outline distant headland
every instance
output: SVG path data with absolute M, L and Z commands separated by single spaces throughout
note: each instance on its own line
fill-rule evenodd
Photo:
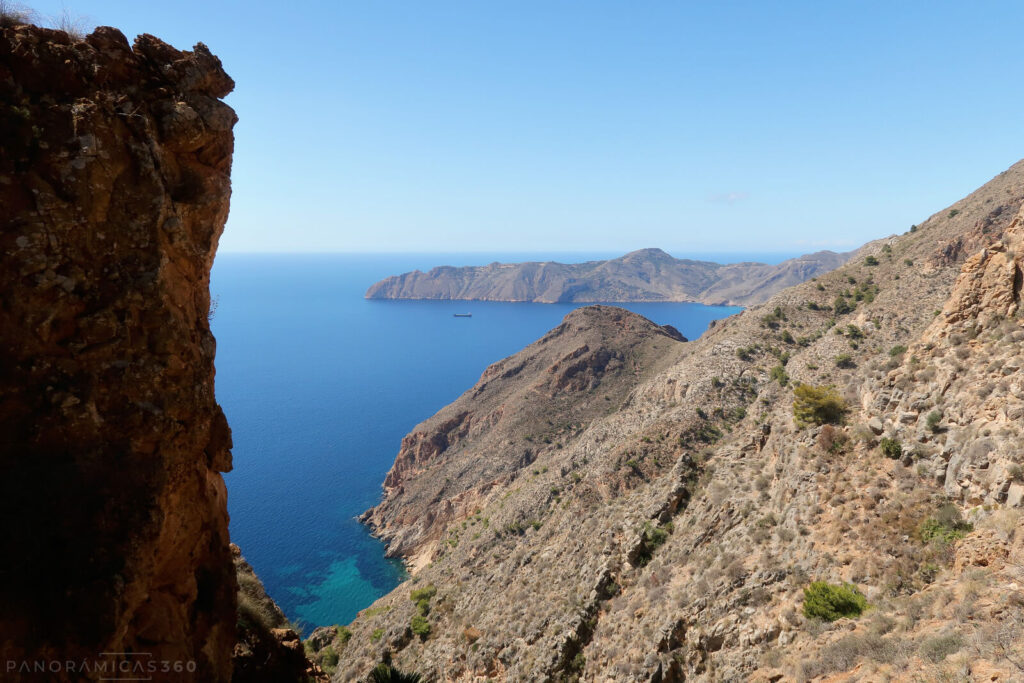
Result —
M 775 265 L 752 262 L 727 264 L 675 258 L 657 247 L 634 251 L 615 259 L 569 264 L 555 262 L 493 263 L 488 265 L 463 267 L 439 266 L 427 272 L 415 271 L 389 277 L 371 286 L 364 296 L 370 299 L 480 300 L 548 303 L 565 302 L 693 302 L 714 305 L 751 305 L 763 302 L 778 291 L 834 269 L 847 262 L 855 252 L 840 253 L 821 251 L 787 260 Z

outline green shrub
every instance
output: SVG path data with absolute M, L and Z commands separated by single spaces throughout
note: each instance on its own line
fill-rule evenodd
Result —
M 424 600 L 428 601 L 436 595 L 437 591 L 436 587 L 432 583 L 427 586 L 410 592 L 410 599 L 414 602 L 418 603 Z
M 854 308 L 843 296 L 837 296 L 834 301 L 833 306 L 833 310 L 836 315 L 841 315 L 852 312 Z
M 896 345 L 889 350 L 889 356 L 894 358 L 902 355 L 907 351 L 907 347 L 904 345 Z
M 920 646 L 919 651 L 923 658 L 937 664 L 942 661 L 947 657 L 960 651 L 964 643 L 963 639 L 955 633 L 948 633 L 925 639 Z
M 653 557 L 653 553 L 657 548 L 665 543 L 673 529 L 671 522 L 667 523 L 662 526 L 653 526 L 650 522 L 646 522 L 642 534 L 642 543 L 638 552 L 634 560 L 637 566 L 644 566 L 648 564 Z
M 430 599 L 436 595 L 437 589 L 432 583 L 422 588 L 411 591 L 410 598 L 416 604 L 418 616 L 422 618 L 427 616 L 430 611 Z
M 878 292 L 878 289 L 877 285 L 866 283 L 858 286 L 851 296 L 857 301 L 864 301 L 868 303 L 872 302 L 875 298 Z
M 783 366 L 781 364 L 772 368 L 770 374 L 771 379 L 778 382 L 780 386 L 786 386 L 789 380 L 789 378 Z
M 940 423 L 943 416 L 941 412 L 937 410 L 933 410 L 926 418 L 928 428 L 934 433 L 940 432 Z
M 413 633 L 421 638 L 425 638 L 429 635 L 431 628 L 429 621 L 423 616 L 418 614 L 413 616 L 410 622 L 410 627 Z
M 420 675 L 415 673 L 406 673 L 392 667 L 387 663 L 380 663 L 371 671 L 368 679 L 370 683 L 419 683 L 423 680 Z
M 350 629 L 344 626 L 337 626 L 336 631 L 338 639 L 343 643 L 341 644 L 345 644 L 352 638 L 352 633 Z
M 883 454 L 887 457 L 893 459 L 899 459 L 902 455 L 902 446 L 899 440 L 887 437 L 883 437 L 880 443 L 880 447 Z
M 966 536 L 969 532 L 973 531 L 973 525 L 963 519 L 958 507 L 953 504 L 947 504 L 940 508 L 935 515 L 924 520 L 918 528 L 918 534 L 923 543 L 937 543 L 943 545 L 947 545 Z
M 802 427 L 811 424 L 819 425 L 826 424 L 837 424 L 841 422 L 847 410 L 845 402 L 834 388 L 830 386 L 818 386 L 800 383 L 794 389 L 794 400 L 793 407 L 794 417 L 798 426 Z
M 773 312 L 762 317 L 762 324 L 772 329 L 778 329 L 780 321 L 784 321 L 787 319 L 781 307 L 778 306 L 774 308 Z
M 711 423 L 703 423 L 701 426 L 692 430 L 693 437 L 699 441 L 705 443 L 712 443 L 718 440 L 722 435 L 722 431 Z
M 920 567 L 919 572 L 923 581 L 930 584 L 936 579 L 941 569 L 939 565 L 932 562 L 926 562 Z
M 830 425 L 824 425 L 819 433 L 817 440 L 817 445 L 822 450 L 831 454 L 838 454 L 843 452 L 849 444 L 849 438 L 845 432 Z
M 375 642 L 379 641 L 382 637 L 384 633 L 384 628 L 376 628 L 371 634 L 371 642 Z
M 237 595 L 237 622 L 239 626 L 261 632 L 266 632 L 273 628 L 288 627 L 287 622 L 281 620 L 279 614 L 272 609 L 272 603 L 266 597 L 261 597 L 255 591 L 257 586 L 262 593 L 261 583 L 254 576 L 242 574 L 238 577 L 240 589 Z
M 1013 464 L 1008 467 L 1007 473 L 1010 480 L 1016 482 L 1020 482 L 1024 481 L 1024 468 L 1018 464 Z
M 654 549 L 665 543 L 672 530 L 671 522 L 663 527 L 661 526 L 654 527 L 649 522 L 645 525 L 644 536 L 645 542 Z
M 875 257 L 870 255 L 865 258 L 865 262 L 864 262 L 866 266 L 875 266 L 879 265 L 879 260 Z
M 855 367 L 855 364 L 851 355 L 852 354 L 840 354 L 835 357 L 835 363 L 836 367 L 846 369 Z
M 840 618 L 853 618 L 861 615 L 868 606 L 866 597 L 852 584 L 837 585 L 822 581 L 817 581 L 804 588 L 804 597 L 803 612 L 805 617 L 821 619 L 830 622 Z
M 327 646 L 320 652 L 320 663 L 326 673 L 331 673 L 337 665 L 339 661 L 339 655 L 331 646 Z

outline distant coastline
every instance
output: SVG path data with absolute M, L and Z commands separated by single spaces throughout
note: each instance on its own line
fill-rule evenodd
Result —
M 417 270 L 389 277 L 372 285 L 365 294 L 366 299 L 447 300 L 552 303 L 636 302 L 686 302 L 710 305 L 732 305 L 747 306 L 763 302 L 778 291 L 834 269 L 848 261 L 855 252 L 840 253 L 822 251 L 789 259 L 777 264 L 746 262 L 724 264 L 690 259 L 677 259 L 659 248 L 637 250 L 618 258 L 571 263 L 548 261 L 528 261 L 516 263 L 494 262 L 484 266 L 437 266 L 426 272 Z

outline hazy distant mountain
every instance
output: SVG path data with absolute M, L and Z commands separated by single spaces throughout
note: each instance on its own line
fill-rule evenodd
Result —
M 776 265 L 751 262 L 727 264 L 675 258 L 657 247 L 632 252 L 616 259 L 570 264 L 551 262 L 532 262 L 461 267 L 441 266 L 427 272 L 415 271 L 387 278 L 371 286 L 364 296 L 379 299 L 487 300 L 491 301 L 582 302 L 688 301 L 710 304 L 750 305 L 762 302 L 778 291 L 834 269 L 849 260 L 853 252 L 841 254 L 829 251 L 822 251 L 788 260 Z

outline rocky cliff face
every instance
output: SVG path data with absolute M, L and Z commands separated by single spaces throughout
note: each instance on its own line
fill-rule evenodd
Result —
M 202 44 L 182 52 L 146 34 L 129 43 L 117 29 L 102 28 L 78 41 L 59 31 L 21 26 L 0 28 L 0 245 L 4 266 L 0 271 L 0 496 L 3 532 L 0 536 L 0 636 L 4 661 L 75 660 L 180 662 L 190 679 L 228 681 L 235 633 L 235 579 L 228 544 L 226 495 L 221 473 L 231 469 L 231 433 L 214 396 L 214 340 L 209 329 L 209 272 L 228 211 L 235 113 L 220 100 L 234 88 L 218 59 Z M 102 675 L 49 670 L 49 680 L 80 680 Z M 5 680 L 18 679 L 17 671 L 5 670 Z
M 899 425 L 923 445 L 915 452 L 949 498 L 967 506 L 1006 504 L 1015 508 L 1024 504 L 1024 474 L 1021 470 L 1021 444 L 1024 440 L 1024 385 L 1020 370 L 1024 361 L 1024 330 L 1020 323 L 1021 292 L 1024 269 L 1024 210 L 1020 211 L 1005 232 L 990 234 L 988 245 L 966 260 L 943 310 L 906 353 L 911 360 L 890 372 L 887 386 L 874 399 L 875 406 L 896 416 Z
M 761 303 L 780 290 L 829 271 L 846 262 L 852 255 L 823 251 L 788 260 L 776 265 L 756 263 L 723 264 L 674 258 L 660 249 L 643 249 L 612 260 L 570 264 L 551 262 L 532 262 L 513 264 L 493 263 L 487 266 L 435 268 L 426 273 L 416 271 L 388 278 L 371 286 L 365 298 L 388 299 L 435 299 L 552 302 L 684 301 L 711 304 L 748 305 Z
M 599 681 L 1019 680 L 1024 673 L 1024 507 L 1020 425 L 1024 393 L 1020 378 L 1024 336 L 1020 315 L 1023 161 L 969 196 L 897 237 L 873 243 L 843 266 L 717 324 L 697 341 L 678 345 L 617 390 L 618 404 L 584 390 L 556 409 L 530 416 L 527 405 L 546 406 L 543 365 L 523 367 L 519 387 L 494 393 L 494 405 L 475 414 L 523 415 L 524 421 L 502 435 L 499 420 L 461 421 L 474 410 L 472 391 L 408 437 L 373 522 L 409 558 L 429 547 L 430 562 L 417 565 L 410 580 L 360 614 L 345 642 L 333 640 L 341 659 L 335 680 L 354 680 L 383 658 L 432 680 Z M 873 607 L 863 616 L 824 622 L 803 614 L 804 589 L 814 580 L 854 583 Z M 846 410 L 834 424 L 796 424 L 794 385 L 832 386 Z M 492 477 L 490 462 L 514 462 L 524 446 L 512 434 L 534 437 L 530 463 Z M 495 366 L 476 386 L 485 398 L 490 384 L 521 366 L 517 355 Z M 594 403 L 609 406 L 575 420 L 564 416 L 593 409 Z M 423 517 L 437 511 L 444 517 L 425 526 Z M 467 505 L 456 504 L 461 492 L 473 492 Z

